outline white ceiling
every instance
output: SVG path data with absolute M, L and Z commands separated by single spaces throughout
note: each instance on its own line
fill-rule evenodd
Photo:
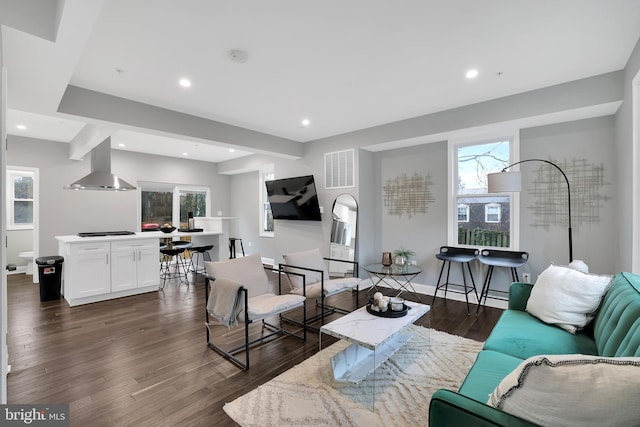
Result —
M 67 142 L 71 141 L 84 124 L 98 121 L 55 112 L 68 84 L 296 141 L 305 142 L 622 69 L 640 36 L 640 0 L 405 0 L 364 0 L 303 2 L 294 0 L 249 1 L 227 0 L 65 0 L 55 43 L 9 28 L 3 27 L 3 60 L 9 71 L 7 132 Z M 112 139 L 115 149 L 120 141 L 130 150 L 182 157 L 185 151 L 194 158 L 218 162 L 255 152 L 239 145 L 232 154 L 224 141 L 201 140 L 122 126 Z M 247 53 L 246 63 L 233 62 L 228 53 L 237 48 Z M 476 68 L 480 75 L 472 81 L 464 77 L 466 70 Z M 186 76 L 193 82 L 190 88 L 179 87 L 178 80 Z M 28 129 L 20 132 L 14 126 L 24 122 Z M 312 121 L 308 127 L 301 127 L 303 117 Z

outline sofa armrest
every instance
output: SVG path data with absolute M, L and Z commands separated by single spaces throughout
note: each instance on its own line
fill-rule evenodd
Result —
M 529 427 L 537 425 L 496 409 L 477 401 L 452 391 L 444 389 L 439 389 L 432 396 L 429 409 L 429 426 L 442 426 L 447 427 L 470 426 L 478 427 L 493 426 L 523 426 Z
M 508 309 L 514 310 L 525 311 L 526 307 L 533 285 L 529 283 L 513 282 L 509 289 L 509 296 Z

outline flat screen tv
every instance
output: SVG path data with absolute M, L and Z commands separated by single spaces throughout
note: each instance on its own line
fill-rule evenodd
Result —
M 268 198 L 271 208 L 273 219 L 302 220 L 321 221 L 320 211 L 314 179 L 312 175 L 266 181 L 266 186 Z

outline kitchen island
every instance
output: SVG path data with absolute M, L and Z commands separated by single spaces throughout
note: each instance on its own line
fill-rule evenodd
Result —
M 73 306 L 144 293 L 158 290 L 160 282 L 160 256 L 159 251 L 160 243 L 168 239 L 177 240 L 190 237 L 194 246 L 213 245 L 213 249 L 209 253 L 212 260 L 219 260 L 219 237 L 224 234 L 222 230 L 195 232 L 182 232 L 177 230 L 171 233 L 164 233 L 160 231 L 142 232 L 124 235 L 81 237 L 77 235 L 64 235 L 55 237 L 58 242 L 58 254 L 64 257 L 62 284 L 62 292 L 69 305 Z

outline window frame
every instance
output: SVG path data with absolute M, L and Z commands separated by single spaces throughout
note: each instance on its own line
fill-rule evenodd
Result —
M 458 244 L 458 232 L 457 209 L 459 197 L 472 196 L 458 193 L 458 176 L 457 149 L 462 146 L 480 145 L 500 141 L 509 141 L 510 145 L 509 152 L 509 165 L 518 162 L 520 157 L 519 129 L 508 128 L 495 128 L 481 134 L 470 134 L 455 136 L 448 140 L 448 194 L 449 198 L 447 222 L 447 240 L 449 245 L 465 247 L 482 248 L 481 246 Z M 501 250 L 519 250 L 520 232 L 520 192 L 511 193 L 490 193 L 474 194 L 473 197 L 509 197 L 510 202 L 509 207 L 510 216 L 509 239 L 510 246 L 506 247 L 500 247 Z M 519 170 L 519 164 L 508 170 L 513 171 Z
M 165 189 L 172 192 L 172 225 L 179 229 L 180 223 L 180 191 L 205 192 L 206 194 L 206 205 L 204 217 L 208 217 L 211 216 L 211 202 L 212 198 L 211 193 L 211 187 L 200 185 L 193 185 L 157 182 L 142 181 L 137 183 L 137 229 L 141 231 L 142 221 L 142 191 L 149 191 L 149 188 Z
M 6 171 L 6 215 L 7 219 L 6 226 L 6 230 L 33 230 L 36 219 L 36 173 L 33 169 L 7 166 Z M 15 193 L 14 178 L 18 176 L 30 176 L 32 179 L 32 198 L 28 199 L 19 199 L 15 198 Z M 22 201 L 31 202 L 32 216 L 32 221 L 29 223 L 14 223 L 15 203 L 17 201 Z
M 261 166 L 258 172 L 259 176 L 258 182 L 259 186 L 258 192 L 259 196 L 258 211 L 259 212 L 258 217 L 259 221 L 258 228 L 260 237 L 275 238 L 275 221 L 273 227 L 273 231 L 264 230 L 263 224 L 265 224 L 267 211 L 266 206 L 268 202 L 267 197 L 267 192 L 265 183 L 268 175 L 272 175 L 275 180 L 274 164 L 270 164 Z
M 464 203 L 457 203 L 457 211 L 456 209 L 457 215 L 457 222 L 467 223 L 469 222 L 470 208 L 468 204 Z M 461 221 L 460 218 L 460 208 L 464 208 L 465 210 L 466 220 Z
M 495 224 L 499 224 L 501 222 L 502 216 L 502 208 L 501 204 L 492 202 L 484 204 L 485 216 L 485 223 Z M 497 208 L 497 220 L 489 220 L 489 215 L 495 215 L 495 213 L 489 212 L 492 208 Z
M 201 193 L 205 193 L 205 203 L 206 203 L 204 215 L 199 216 L 202 217 L 207 217 L 211 216 L 211 192 L 210 187 L 205 186 L 193 185 L 187 185 L 181 184 L 175 186 L 174 193 L 174 208 L 172 212 L 173 220 L 173 225 L 177 224 L 182 225 L 180 218 L 180 197 L 182 191 L 188 192 Z M 188 219 L 185 223 L 187 226 Z M 177 202 L 177 206 L 175 205 Z

